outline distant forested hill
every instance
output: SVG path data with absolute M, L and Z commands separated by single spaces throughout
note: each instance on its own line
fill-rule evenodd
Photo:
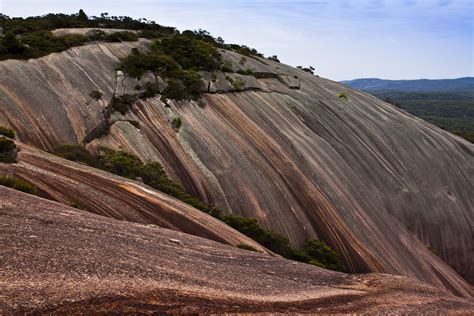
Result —
M 370 93 L 385 101 L 405 110 L 410 113 L 442 128 L 460 136 L 474 143 L 474 78 L 470 77 L 455 79 L 431 80 L 393 80 L 371 79 L 357 79 L 349 81 L 343 81 L 342 83 L 356 89 Z
M 356 89 L 364 91 L 385 91 L 389 90 L 392 91 L 415 92 L 446 92 L 462 90 L 470 90 L 474 91 L 474 77 L 463 77 L 465 78 L 451 79 L 429 80 L 428 79 L 410 80 L 386 80 L 374 78 L 358 79 L 340 82 L 342 83 Z

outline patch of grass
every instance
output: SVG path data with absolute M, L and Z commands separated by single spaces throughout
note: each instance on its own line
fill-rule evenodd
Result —
M 37 194 L 37 188 L 30 183 L 16 177 L 10 176 L 0 176 L 0 185 L 2 185 L 16 190 L 30 194 L 35 195 Z
M 15 132 L 11 129 L 4 127 L 0 126 L 0 135 L 2 135 L 9 138 L 14 139 L 15 137 Z
M 348 100 L 348 99 L 347 95 L 343 92 L 342 92 L 337 96 L 341 99 L 343 99 Z

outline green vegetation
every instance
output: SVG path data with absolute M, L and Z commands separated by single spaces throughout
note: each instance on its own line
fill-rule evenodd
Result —
M 15 137 L 15 132 L 11 129 L 4 127 L 0 126 L 0 135 L 2 135 L 9 138 L 14 139 Z
M 5 137 L 0 137 L 0 162 L 7 163 L 16 163 L 16 158 L 15 160 L 16 154 L 16 148 L 17 148 L 15 144 L 12 140 Z
M 81 162 L 86 164 L 90 166 L 96 167 L 99 165 L 99 161 L 97 157 L 91 154 L 85 147 L 80 145 L 66 144 L 61 144 L 54 149 L 54 154 L 63 158 L 73 161 Z
M 139 39 L 138 35 L 133 32 L 127 31 L 121 31 L 119 32 L 115 32 L 107 34 L 104 35 L 103 38 L 96 40 L 100 40 L 108 42 L 118 42 L 127 41 L 134 42 L 138 40 Z
M 184 70 L 193 70 L 197 71 L 201 70 L 206 71 L 211 71 L 219 69 L 221 62 L 221 56 L 214 45 L 201 39 L 199 39 L 192 35 L 179 35 L 177 34 L 159 41 L 155 41 L 152 45 L 152 49 L 156 51 L 172 57 Z
M 180 129 L 182 125 L 182 121 L 180 117 L 176 117 L 172 119 L 172 127 L 179 130 Z
M 272 251 L 281 255 L 286 258 L 303 262 L 338 271 L 344 271 L 344 268 L 337 254 L 323 242 L 318 240 L 309 240 L 302 249 L 298 250 L 292 248 L 287 238 L 270 230 L 263 229 L 254 218 L 246 218 L 236 215 L 229 215 L 223 216 L 221 211 L 208 205 L 196 197 L 189 195 L 180 184 L 170 179 L 160 164 L 156 162 L 145 164 L 137 157 L 122 151 L 116 151 L 102 147 L 99 155 L 93 155 L 80 145 L 61 145 L 53 152 L 64 158 L 85 163 L 97 168 L 131 179 L 141 178 L 145 184 L 157 189 L 217 218 Z M 253 247 L 241 244 L 239 248 L 256 251 Z
M 264 57 L 263 54 L 259 53 L 256 49 L 252 48 L 249 47 L 244 45 L 230 44 L 231 45 L 227 45 L 223 46 L 223 48 L 230 49 L 240 54 L 247 56 L 253 56 Z
M 139 38 L 155 39 L 160 38 L 168 38 L 180 33 L 173 27 L 166 27 L 145 19 L 135 19 L 125 16 L 111 16 L 107 13 L 103 13 L 98 16 L 89 16 L 81 9 L 77 14 L 53 14 L 24 18 L 17 17 L 13 18 L 0 13 L 0 25 L 6 33 L 0 41 L 0 60 L 9 59 L 19 59 L 36 58 L 54 52 L 58 52 L 74 46 L 83 45 L 88 42 L 99 41 L 117 42 L 124 41 L 135 41 Z M 181 34 L 188 38 L 207 43 L 214 47 L 232 50 L 247 56 L 264 56 L 256 50 L 243 45 L 231 44 L 225 44 L 221 37 L 214 38 L 209 32 L 201 29 L 197 31 L 183 31 Z M 59 28 L 108 28 L 130 30 L 135 30 L 139 32 L 120 31 L 109 34 L 99 30 L 85 36 L 81 35 L 68 35 L 54 38 L 51 31 Z
M 238 72 L 236 73 L 243 75 L 254 75 L 254 72 L 250 69 L 242 70 L 244 69 L 240 69 L 236 71 Z
M 53 52 L 59 52 L 74 46 L 79 46 L 89 42 L 96 41 L 118 42 L 123 41 L 136 41 L 139 37 L 152 38 L 157 38 L 176 33 L 175 28 L 161 26 L 152 21 L 148 21 L 144 19 L 135 20 L 129 17 L 123 16 L 119 17 L 115 16 L 110 16 L 106 13 L 102 13 L 100 17 L 88 17 L 81 9 L 78 14 L 49 14 L 41 16 L 24 18 L 11 18 L 5 15 L 0 14 L 0 26 L 3 27 L 5 34 L 0 42 L 0 60 L 12 58 L 17 59 L 37 58 Z M 59 37 L 54 36 L 51 31 L 58 28 L 80 28 L 87 27 L 91 28 L 96 27 L 140 30 L 138 34 L 127 31 L 121 31 L 109 34 L 99 30 L 87 36 L 81 35 L 67 35 Z
M 252 246 L 245 244 L 239 244 L 235 247 L 242 249 L 256 252 L 260 252 L 257 249 Z
M 303 262 L 324 268 L 339 271 L 344 271 L 344 267 L 337 253 L 321 240 L 309 240 L 302 249 L 298 250 L 291 247 L 288 239 L 270 230 L 266 230 L 261 227 L 254 218 L 246 218 L 235 215 L 228 215 L 221 217 L 222 221 L 245 235 L 251 238 L 270 250 L 281 255 L 286 258 Z
M 238 77 L 234 79 L 231 77 L 229 76 L 225 76 L 226 80 L 231 84 L 234 89 L 239 91 L 242 90 L 245 86 L 245 81 L 240 77 Z
M 212 72 L 219 69 L 221 65 L 221 57 L 216 48 L 210 43 L 187 33 L 177 34 L 153 42 L 148 52 L 143 53 L 133 48 L 131 54 L 122 60 L 118 68 L 131 76 L 139 78 L 147 71 L 151 71 L 155 76 L 159 76 L 167 81 L 167 86 L 164 91 L 159 92 L 157 86 L 152 89 L 147 89 L 147 96 L 151 96 L 157 93 L 161 93 L 164 98 L 179 100 L 188 99 L 198 99 L 202 88 L 201 76 L 199 71 L 207 71 Z
M 2 185 L 20 191 L 30 194 L 36 195 L 37 193 L 37 188 L 31 184 L 21 179 L 15 177 L 9 176 L 0 176 L 0 185 Z
M 294 255 L 294 259 L 311 264 L 324 268 L 336 271 L 345 271 L 344 267 L 337 253 L 328 246 L 327 244 L 320 240 L 313 239 L 308 241 L 299 252 L 298 250 Z
M 116 111 L 120 112 L 122 114 L 126 114 L 130 109 L 132 105 L 133 101 L 135 101 L 136 97 L 126 94 L 124 94 L 124 95 L 116 97 L 114 96 L 112 103 L 112 108 Z
M 194 207 L 212 215 L 217 215 L 216 210 L 202 202 L 197 198 L 187 194 L 182 186 L 178 183 L 168 178 L 164 170 L 160 164 L 156 162 L 145 164 L 137 157 L 122 151 L 116 151 L 102 147 L 99 155 L 93 155 L 84 147 L 80 145 L 63 144 L 57 147 L 53 153 L 66 159 L 81 162 L 91 166 L 97 168 L 134 180 L 138 177 L 142 179 L 144 183 L 154 188 L 170 195 Z
M 343 99 L 348 100 L 348 99 L 347 95 L 343 92 L 342 92 L 337 96 L 341 99 Z
M 263 246 L 274 252 L 279 254 L 289 259 L 292 255 L 292 249 L 290 245 L 288 240 L 284 237 L 272 231 L 263 229 L 258 223 L 256 219 L 252 218 L 246 218 L 236 215 L 226 215 L 221 218 L 222 221 L 228 225 L 254 240 Z
M 132 120 L 128 120 L 126 121 L 135 127 L 135 128 L 140 129 L 140 123 L 138 121 Z
M 55 52 L 60 52 L 72 47 L 80 46 L 93 41 L 120 42 L 123 41 L 137 41 L 138 37 L 135 33 L 125 31 L 106 34 L 102 31 L 97 31 L 90 35 L 73 34 L 61 36 L 55 36 L 51 31 L 45 30 L 36 31 L 15 36 L 12 32 L 7 32 L 0 41 L 0 60 L 9 59 L 20 59 L 37 58 Z
M 280 62 L 280 60 L 279 60 L 277 55 L 272 55 L 274 56 L 269 56 L 267 59 L 277 62 Z
M 297 67 L 297 68 L 303 71 L 311 74 L 314 75 L 315 68 L 311 66 L 310 65 L 308 69 L 308 67 L 298 66 Z
M 409 113 L 450 132 L 464 138 L 474 144 L 474 91 L 468 90 L 458 90 L 460 91 L 440 92 L 410 92 L 388 91 L 383 91 L 371 92 L 376 96 L 382 100 L 408 112 Z
M 234 72 L 233 68 L 232 63 L 228 61 L 224 61 L 221 66 L 221 69 L 220 70 L 225 73 L 225 72 L 232 73 Z
M 89 96 L 97 101 L 101 99 L 103 95 L 103 93 L 98 90 L 94 90 L 89 93 Z

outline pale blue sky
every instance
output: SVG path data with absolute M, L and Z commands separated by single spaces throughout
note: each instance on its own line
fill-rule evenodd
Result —
M 448 78 L 474 76 L 474 0 L 365 0 L 269 1 L 185 0 L 92 1 L 30 0 L 0 0 L 0 12 L 12 16 L 22 16 L 39 15 L 51 12 L 73 13 L 82 8 L 88 15 L 98 15 L 102 12 L 107 12 L 111 15 L 127 15 L 136 18 L 145 17 L 163 25 L 175 26 L 180 30 L 204 28 L 216 36 L 221 36 L 228 42 L 243 44 L 254 47 L 266 55 L 277 54 L 282 62 L 292 65 L 314 66 L 318 75 L 335 80 L 340 80 L 367 77 L 377 77 L 389 79 Z

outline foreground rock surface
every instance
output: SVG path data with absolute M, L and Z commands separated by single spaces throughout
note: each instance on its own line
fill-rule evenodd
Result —
M 244 312 L 308 312 L 323 313 L 414 312 L 418 313 L 467 312 L 474 310 L 474 302 L 452 296 L 423 283 L 406 278 L 378 274 L 354 275 L 332 272 L 312 266 L 239 249 L 197 237 L 161 228 L 151 228 L 144 225 L 110 219 L 74 209 L 60 204 L 8 189 L 0 186 L 0 242 L 2 253 L 0 264 L 0 310 L 4 313 L 105 313 L 170 312 L 177 313 Z
M 234 92 L 226 82 L 224 74 L 219 74 L 214 90 L 222 93 L 206 93 L 202 102 L 171 102 L 166 106 L 157 98 L 136 101 L 124 119 L 139 122 L 139 130 L 124 121 L 115 123 L 108 134 L 93 140 L 88 147 L 107 145 L 128 150 L 147 160 L 159 160 L 172 177 L 182 182 L 187 191 L 229 212 L 257 218 L 262 225 L 286 235 L 294 245 L 300 245 L 309 238 L 321 238 L 336 249 L 351 272 L 381 272 L 409 276 L 449 290 L 458 295 L 472 296 L 473 289 L 441 260 L 446 262 L 470 283 L 474 282 L 474 194 L 474 145 L 409 115 L 373 97 L 282 64 L 260 58 L 248 58 L 242 68 L 253 70 L 260 78 L 246 81 L 245 91 Z M 50 150 L 60 143 L 82 143 L 102 125 L 118 83 L 115 68 L 120 58 L 126 56 L 132 47 L 143 47 L 146 41 L 134 43 L 93 44 L 29 61 L 4 61 L 0 63 L 0 100 L 2 104 L 0 123 L 16 130 L 21 141 Z M 236 70 L 241 56 L 233 52 L 224 52 L 224 57 L 233 62 Z M 182 119 L 182 126 L 178 132 L 169 123 L 176 115 Z M 104 92 L 101 101 L 92 100 L 88 93 L 95 90 Z M 427 244 L 437 250 L 442 260 L 427 250 Z M 347 100 L 337 97 L 342 91 L 348 96 Z M 99 209 L 91 207 L 90 212 L 102 213 Z

